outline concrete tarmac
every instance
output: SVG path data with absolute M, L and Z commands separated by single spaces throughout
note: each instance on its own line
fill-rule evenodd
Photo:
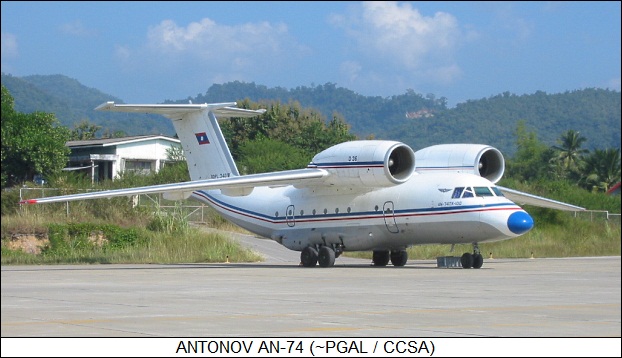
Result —
M 405 267 L 372 267 L 368 260 L 340 257 L 333 268 L 306 268 L 298 266 L 299 253 L 289 251 L 272 242 L 254 239 L 249 242 L 266 254 L 266 262 L 237 264 L 105 265 L 7 266 L 1 267 L 1 336 L 5 337 L 621 337 L 621 257 L 543 259 L 485 259 L 482 269 L 436 268 L 436 261 L 409 260 Z

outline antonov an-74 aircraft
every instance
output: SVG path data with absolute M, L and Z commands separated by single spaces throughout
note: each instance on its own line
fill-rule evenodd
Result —
M 426 244 L 473 244 L 473 251 L 462 254 L 461 265 L 465 268 L 480 268 L 484 261 L 477 244 L 514 238 L 528 232 L 534 226 L 533 217 L 512 201 L 562 210 L 579 211 L 583 208 L 494 185 L 504 174 L 505 162 L 500 151 L 490 146 L 475 144 L 448 144 L 431 146 L 417 151 L 401 142 L 381 140 L 358 140 L 338 144 L 317 154 L 305 169 L 247 175 L 240 175 L 218 124 L 217 117 L 250 117 L 262 114 L 266 110 L 249 110 L 236 108 L 236 103 L 194 104 L 117 104 L 108 101 L 95 109 L 105 111 L 162 114 L 172 120 L 187 160 L 191 181 L 186 182 L 26 200 L 22 204 L 59 202 L 163 192 L 166 199 L 184 199 L 190 197 L 206 203 L 216 210 L 225 218 L 259 236 L 273 240 L 289 249 L 301 252 L 301 265 L 331 267 L 339 255 L 346 251 L 373 251 L 373 265 L 385 266 L 390 262 L 395 266 L 406 265 L 408 246 Z

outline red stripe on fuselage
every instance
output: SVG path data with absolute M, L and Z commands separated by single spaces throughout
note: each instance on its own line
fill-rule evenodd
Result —
M 413 213 L 408 213 L 389 215 L 380 214 L 374 215 L 354 216 L 357 214 L 351 214 L 350 216 L 323 218 L 314 218 L 302 219 L 293 217 L 296 223 L 328 222 L 354 220 L 361 220 L 376 219 L 388 217 L 402 218 L 411 217 L 441 215 L 458 214 L 495 211 L 513 211 L 524 210 L 516 205 L 512 207 L 467 209 L 459 210 L 454 210 L 439 212 Z M 195 192 L 195 193 L 214 205 L 228 212 L 253 219 L 273 224 L 282 224 L 287 223 L 287 220 L 277 220 L 269 219 L 243 212 L 217 202 L 206 195 L 201 193 Z

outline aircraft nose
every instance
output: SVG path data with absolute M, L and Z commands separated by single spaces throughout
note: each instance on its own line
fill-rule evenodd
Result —
M 534 222 L 532 218 L 529 214 L 524 211 L 516 211 L 509 216 L 507 223 L 509 230 L 514 233 L 519 235 L 527 232 L 533 228 Z

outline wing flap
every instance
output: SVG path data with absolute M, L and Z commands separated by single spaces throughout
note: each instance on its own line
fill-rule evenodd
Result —
M 60 202 L 91 199 L 117 197 L 120 196 L 130 196 L 142 194 L 169 193 L 169 197 L 186 197 L 192 192 L 198 190 L 223 189 L 239 193 L 251 188 L 261 186 L 286 185 L 294 184 L 319 182 L 329 174 L 323 169 L 309 169 L 292 170 L 280 172 L 264 173 L 219 179 L 202 180 L 123 189 L 109 190 L 96 192 L 67 195 L 23 200 L 19 204 L 30 204 Z
M 503 193 L 507 198 L 516 203 L 520 205 L 524 204 L 560 210 L 567 211 L 583 211 L 587 209 L 581 207 L 550 199 L 527 193 L 499 186 L 497 186 Z

